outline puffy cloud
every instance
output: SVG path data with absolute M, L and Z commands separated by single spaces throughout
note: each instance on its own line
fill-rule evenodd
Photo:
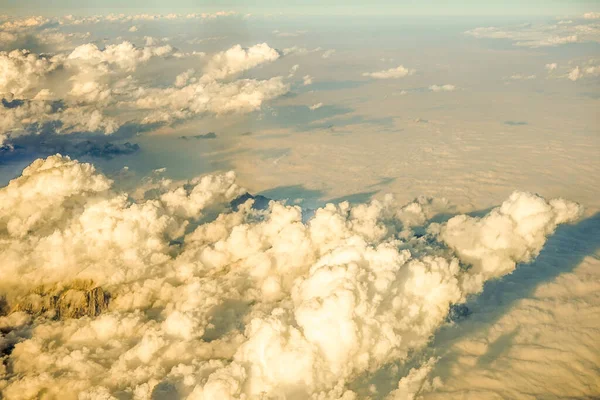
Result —
M 271 62 L 279 58 L 279 53 L 270 47 L 265 43 L 261 43 L 245 49 L 238 45 L 234 46 L 228 50 L 215 54 L 208 63 L 205 69 L 206 77 L 212 79 L 222 79 L 245 71 L 265 63 Z
M 262 81 L 245 79 L 222 83 L 221 79 L 278 58 L 279 54 L 264 43 L 245 49 L 235 46 L 212 57 L 206 67 L 207 73 L 200 78 L 196 77 L 194 69 L 189 69 L 174 78 L 176 87 L 164 89 L 140 86 L 134 77 L 138 68 L 154 58 L 185 57 L 169 45 L 150 45 L 140 48 L 126 41 L 119 44 L 109 45 L 102 49 L 93 43 L 84 44 L 68 52 L 49 57 L 20 50 L 9 52 L 0 52 L 0 93 L 7 102 L 0 106 L 0 143 L 48 128 L 60 133 L 85 132 L 101 132 L 110 135 L 126 122 L 151 123 L 172 121 L 204 113 L 250 112 L 259 109 L 263 103 L 288 91 L 288 85 L 279 77 Z M 124 106 L 130 107 L 134 113 L 129 113 L 126 118 L 116 111 Z M 50 87 L 57 89 L 51 92 Z
M 393 391 L 387 396 L 386 400 L 413 400 L 418 398 L 422 398 L 422 394 L 435 390 L 442 386 L 442 382 L 438 377 L 431 380 L 428 379 L 428 374 L 430 374 L 437 360 L 435 358 L 431 358 L 420 367 L 411 369 L 406 377 L 404 377 L 399 381 L 397 389 Z
M 472 266 L 469 279 L 463 284 L 481 287 L 482 283 L 492 278 L 504 275 L 513 271 L 517 262 L 528 262 L 538 255 L 548 235 L 554 232 L 558 224 L 578 218 L 582 210 L 576 204 L 560 199 L 555 199 L 547 202 L 539 196 L 515 192 L 498 208 L 491 211 L 489 215 L 482 219 L 465 216 L 452 217 L 438 232 L 443 241 L 451 247 L 462 261 Z
M 429 86 L 429 89 L 434 92 L 446 92 L 455 91 L 457 86 L 449 84 L 445 84 L 443 85 L 433 85 Z
M 579 66 L 577 66 L 571 70 L 568 75 L 568 79 L 569 79 L 572 81 L 576 81 L 580 79 L 583 75 L 583 74 Z
M 549 200 L 519 191 L 483 218 L 457 216 L 443 224 L 428 223 L 437 206 L 424 198 L 402 207 L 391 198 L 353 206 L 346 203 L 321 207 L 307 223 L 303 222 L 301 208 L 272 201 L 264 211 L 251 209 L 252 199 L 232 210 L 230 202 L 245 192 L 236 185 L 234 173 L 200 177 L 185 183 L 159 179 L 136 195 L 114 192 L 110 181 L 91 166 L 58 155 L 36 161 L 0 192 L 0 292 L 7 298 L 9 313 L 0 319 L 0 347 L 13 349 L 5 357 L 11 371 L 0 370 L 2 395 L 8 399 L 33 398 L 43 393 L 48 398 L 110 398 L 125 394 L 138 399 L 170 394 L 193 399 L 277 398 L 356 399 L 349 384 L 359 376 L 377 371 L 391 362 L 402 363 L 427 344 L 431 336 L 445 321 L 451 306 L 480 291 L 480 283 L 510 273 L 517 262 L 530 262 L 559 223 L 569 222 L 579 215 L 579 206 L 561 199 Z M 106 310 L 80 318 L 57 317 L 52 307 L 33 320 L 15 305 L 47 300 L 46 293 L 61 293 L 61 308 L 69 297 L 76 311 L 92 303 L 84 295 L 95 286 L 111 297 Z M 403 377 L 391 397 L 413 396 L 440 387 L 440 381 L 426 377 L 435 361 L 431 360 Z
M 558 64 L 556 63 L 550 63 L 545 65 L 545 69 L 549 71 L 553 71 L 557 69 L 558 68 Z
M 593 20 L 594 19 L 600 19 L 600 13 L 598 12 L 588 12 L 583 15 L 584 18 L 587 19 Z
M 276 77 L 268 80 L 243 79 L 227 83 L 219 82 L 214 80 L 191 83 L 180 88 L 152 89 L 142 90 L 137 94 L 139 98 L 135 101 L 134 106 L 140 109 L 152 110 L 143 121 L 147 123 L 163 121 L 167 122 L 191 117 L 195 115 L 206 113 L 222 114 L 231 113 L 245 113 L 258 110 L 264 102 L 277 97 L 289 91 L 289 85 L 284 83 L 282 77 Z
M 127 41 L 125 41 L 119 44 L 106 46 L 102 51 L 94 44 L 88 44 L 76 47 L 67 57 L 67 64 L 80 67 L 85 66 L 92 66 L 104 71 L 108 70 L 107 65 L 113 65 L 125 71 L 133 71 L 141 63 L 146 62 L 153 57 L 163 57 L 173 53 L 173 48 L 169 45 L 155 47 L 153 46 L 139 48 Z
M 127 41 L 117 45 L 111 45 L 102 50 L 93 44 L 86 44 L 78 47 L 68 54 L 61 54 L 51 57 L 31 53 L 25 50 L 16 50 L 9 52 L 0 52 L 0 93 L 5 100 L 12 103 L 4 103 L 0 110 L 0 143 L 12 138 L 38 131 L 49 124 L 59 133 L 83 132 L 95 132 L 100 131 L 107 134 L 113 133 L 121 125 L 118 121 L 104 115 L 103 110 L 111 103 L 113 94 L 126 91 L 123 86 L 130 85 L 131 81 L 120 79 L 120 74 L 133 72 L 139 64 L 146 62 L 153 57 L 164 57 L 173 53 L 173 49 L 169 46 L 137 48 Z M 63 93 L 53 93 L 47 87 L 58 79 L 64 79 L 72 85 L 64 84 L 57 87 Z
M 0 52 L 0 94 L 4 95 L 11 94 L 14 96 L 19 96 L 26 95 L 29 90 L 36 89 L 41 79 L 50 72 L 54 70 L 58 67 L 59 63 L 54 59 L 34 54 L 24 50 L 14 50 L 10 52 Z
M 313 82 L 313 78 L 309 75 L 305 75 L 303 78 L 303 84 L 304 86 L 311 85 Z
M 185 86 L 189 83 L 187 82 L 192 82 L 192 83 L 196 81 L 196 78 L 194 77 L 195 71 L 194 69 L 188 69 L 188 70 L 178 75 L 175 80 L 175 86 L 177 87 L 181 87 Z
M 48 24 L 52 21 L 50 19 L 40 16 L 28 16 L 30 17 L 19 18 L 13 19 L 5 22 L 0 25 L 0 30 L 7 31 L 13 31 L 11 32 L 20 31 L 40 27 Z
M 366 72 L 362 74 L 363 76 L 370 77 L 378 79 L 392 79 L 405 77 L 414 74 L 415 70 L 406 68 L 401 65 L 400 66 L 386 70 L 375 72 Z
M 323 103 L 321 102 L 314 104 L 308 108 L 311 110 L 315 110 L 322 107 L 323 105 Z
M 572 81 L 576 81 L 582 78 L 587 77 L 594 77 L 600 75 L 600 66 L 593 64 L 591 60 L 587 66 L 576 66 L 572 69 L 569 72 L 566 76 Z

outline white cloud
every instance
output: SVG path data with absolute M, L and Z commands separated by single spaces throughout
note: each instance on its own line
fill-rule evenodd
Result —
M 305 75 L 303 78 L 303 85 L 306 86 L 311 85 L 313 82 L 313 77 L 309 75 Z
M 545 69 L 549 71 L 553 71 L 557 69 L 558 68 L 558 64 L 556 63 L 550 63 L 545 65 Z
M 479 27 L 465 32 L 465 34 L 478 38 L 503 39 L 508 39 L 512 41 L 514 45 L 518 46 L 534 48 L 543 47 L 552 47 L 574 43 L 596 42 L 600 42 L 600 28 L 594 23 L 584 19 L 572 24 L 542 24 L 524 24 L 500 28 L 498 27 Z
M 457 86 L 449 84 L 445 84 L 443 85 L 433 85 L 429 86 L 429 89 L 434 92 L 446 92 L 455 91 Z
M 589 12 L 587 13 L 586 13 L 582 16 L 586 19 L 592 19 L 590 20 L 596 19 L 600 19 L 600 12 Z
M 194 73 L 195 75 L 195 70 L 193 69 L 188 69 L 188 70 L 178 75 L 175 80 L 175 86 L 179 88 L 185 86 L 190 82 L 192 83 L 195 82 Z
M 51 20 L 45 17 L 39 16 L 28 16 L 30 17 L 19 18 L 15 18 L 5 22 L 0 25 L 0 30 L 12 32 L 27 30 L 33 28 L 37 28 L 45 25 L 51 22 Z
M 130 32 L 137 32 L 138 30 L 137 26 L 133 25 L 135 26 L 131 26 L 128 30 Z
M 292 78 L 295 74 L 299 68 L 299 66 L 297 63 L 290 68 L 290 71 L 288 75 L 288 78 Z
M 595 77 L 600 76 L 600 66 L 594 64 L 594 60 L 590 60 L 586 65 L 580 66 L 578 65 L 571 69 L 567 75 L 565 76 L 572 81 L 577 81 L 583 78 L 588 77 Z
M 516 74 L 510 77 L 511 80 L 529 80 L 536 79 L 536 75 L 534 74 L 530 75 Z
M 335 50 L 334 49 L 330 49 L 325 51 L 324 51 L 322 55 L 322 58 L 327 59 L 331 57 L 335 52 Z
M 37 55 L 24 50 L 14 50 L 10 52 L 0 52 L 0 94 L 4 95 L 10 93 L 13 95 L 20 96 L 37 87 L 40 81 L 46 75 L 57 68 L 61 64 L 55 59 Z
M 568 75 L 568 79 L 569 79 L 572 81 L 576 81 L 580 79 L 583 75 L 583 74 L 579 66 L 577 66 L 571 70 Z
M 146 62 L 153 57 L 164 57 L 173 54 L 174 50 L 170 45 L 159 46 L 157 47 L 151 46 L 139 48 L 127 41 L 125 41 L 117 45 L 110 45 L 101 51 L 95 44 L 88 44 L 76 47 L 67 57 L 67 63 L 81 68 L 83 65 L 96 67 L 105 71 L 107 70 L 106 65 L 114 65 L 126 71 L 134 71 L 139 64 Z
M 430 225 L 427 220 L 435 211 L 431 202 L 416 201 L 401 208 L 391 197 L 354 206 L 344 203 L 319 208 L 308 223 L 302 223 L 302 209 L 271 201 L 267 211 L 253 211 L 248 202 L 233 213 L 228 203 L 243 192 L 235 183 L 234 173 L 196 178 L 186 183 L 160 179 L 140 200 L 112 190 L 110 181 L 91 166 L 59 156 L 36 161 L 0 192 L 0 289 L 14 312 L 0 320 L 3 332 L 11 331 L 0 343 L 14 347 L 7 359 L 12 372 L 1 371 L 0 388 L 7 399 L 47 397 L 109 398 L 129 392 L 134 398 L 149 398 L 161 391 L 174 391 L 180 398 L 221 399 L 268 397 L 284 398 L 345 399 L 357 398 L 348 383 L 393 362 L 401 364 L 428 343 L 432 334 L 445 322 L 449 307 L 480 291 L 483 282 L 511 272 L 517 263 L 532 260 L 559 223 L 569 222 L 579 215 L 579 206 L 564 200 L 547 200 L 519 191 L 483 218 L 457 216 L 443 224 Z M 403 377 L 392 396 L 416 395 L 447 386 L 427 376 L 435 361 L 431 360 Z M 97 286 L 111 295 L 107 309 L 84 318 L 69 318 L 69 307 L 86 307 L 86 292 Z M 41 305 L 56 293 L 72 299 L 55 321 Z M 425 238 L 412 231 L 417 226 L 429 227 Z M 34 320 L 26 312 L 43 314 Z M 202 220 L 203 214 L 217 216 Z
M 370 77 L 378 79 L 392 79 L 405 77 L 414 74 L 415 70 L 406 68 L 401 65 L 397 67 L 375 72 L 366 72 L 362 74 L 363 76 Z
M 283 82 L 282 77 L 275 77 L 268 80 L 261 80 L 243 79 L 227 83 L 215 81 L 205 81 L 194 83 L 178 88 L 156 89 L 148 89 L 140 90 L 137 94 L 137 100 L 132 104 L 137 108 L 151 111 L 149 115 L 142 121 L 146 123 L 159 122 L 168 122 L 191 117 L 195 115 L 206 113 L 222 114 L 231 113 L 244 113 L 258 110 L 264 102 L 275 98 L 289 91 L 289 85 Z
M 425 393 L 430 392 L 442 386 L 442 382 L 439 378 L 431 380 L 428 379 L 428 374 L 430 374 L 437 360 L 432 358 L 419 367 L 411 369 L 406 377 L 403 378 L 399 381 L 398 388 L 390 393 L 386 398 L 386 400 L 413 400 L 421 397 Z
M 321 102 L 314 104 L 308 108 L 311 110 L 315 110 L 322 107 L 323 105 L 323 103 Z
M 236 46 L 215 55 L 208 61 L 205 74 L 198 78 L 194 69 L 189 69 L 173 78 L 175 87 L 163 89 L 148 87 L 138 84 L 134 75 L 139 67 L 156 58 L 167 58 L 196 57 L 194 53 L 182 54 L 169 45 L 154 46 L 155 40 L 147 40 L 151 44 L 144 47 L 137 47 L 126 41 L 119 44 L 109 45 L 102 49 L 91 43 L 81 45 L 70 51 L 50 57 L 21 50 L 0 53 L 0 95 L 9 101 L 16 100 L 14 107 L 0 107 L 0 142 L 26 134 L 38 132 L 42 127 L 51 125 L 56 132 L 65 133 L 88 131 L 109 134 L 114 132 L 125 122 L 149 123 L 154 122 L 168 122 L 205 113 L 223 114 L 233 112 L 249 112 L 259 109 L 263 103 L 288 91 L 289 87 L 280 76 L 265 80 L 241 79 L 224 83 L 219 81 L 258 65 L 278 59 L 279 54 L 265 43 L 246 49 Z M 126 107 L 133 112 L 124 117 L 118 111 Z
M 245 71 L 265 63 L 272 62 L 279 58 L 279 53 L 270 47 L 266 43 L 258 44 L 246 49 L 242 48 L 239 44 L 225 51 L 215 54 L 211 59 L 205 69 L 206 78 L 214 79 L 222 79 Z

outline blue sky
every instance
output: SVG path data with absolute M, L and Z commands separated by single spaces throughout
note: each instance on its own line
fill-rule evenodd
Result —
M 380 0 L 367 2 L 360 0 L 315 0 L 293 1 L 259 0 L 252 1 L 244 0 L 229 0 L 225 1 L 209 0 L 174 0 L 170 1 L 158 0 L 104 0 L 100 2 L 89 0 L 55 0 L 51 2 L 44 0 L 1 0 L 3 11 L 12 14 L 36 13 L 41 14 L 53 14 L 65 12 L 72 12 L 80 14 L 114 12 L 135 12 L 140 10 L 157 12 L 212 11 L 225 9 L 246 12 L 282 12 L 292 14 L 340 14 L 373 15 L 381 14 L 418 15 L 560 15 L 577 14 L 600 9 L 600 0 L 533 0 L 529 1 L 515 0 L 491 1 L 469 0 Z

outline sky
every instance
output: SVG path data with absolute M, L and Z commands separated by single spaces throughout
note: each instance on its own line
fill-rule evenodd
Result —
M 596 1 L 478 2 L 463 1 L 319 3 L 171 2 L 102 2 L 102 9 L 85 7 L 85 2 L 4 2 L 0 19 L 0 399 L 217 399 L 354 400 L 599 398 L 600 390 L 600 190 L 600 125 L 600 10 Z
M 168 3 L 156 0 L 127 0 L 123 1 L 107 0 L 100 2 L 89 1 L 59 0 L 49 3 L 42 0 L 3 0 L 2 4 L 6 13 L 25 14 L 34 8 L 38 14 L 54 14 L 58 12 L 74 12 L 86 14 L 101 12 L 128 12 L 149 10 L 167 13 L 180 10 L 191 11 L 216 11 L 226 9 L 236 10 L 241 12 L 286 13 L 297 15 L 419 15 L 427 16 L 434 15 L 471 16 L 523 15 L 530 16 L 540 15 L 549 16 L 577 14 L 597 9 L 599 5 L 597 0 L 534 0 L 525 2 L 515 0 L 493 1 L 463 0 L 427 0 L 419 1 L 413 0 L 391 1 L 378 0 L 373 2 L 329 0 L 323 1 L 310 0 L 304 1 L 284 1 L 262 0 L 249 2 L 242 0 L 217 1 L 213 0 L 175 0 Z

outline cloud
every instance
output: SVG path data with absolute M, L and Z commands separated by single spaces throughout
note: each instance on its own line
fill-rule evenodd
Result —
M 325 50 L 322 55 L 323 60 L 324 59 L 327 59 L 331 57 L 335 52 L 335 50 L 333 49 L 328 49 L 330 50 Z
M 366 72 L 362 74 L 363 76 L 370 77 L 378 79 L 392 79 L 405 77 L 414 74 L 415 70 L 405 68 L 404 66 L 400 65 L 400 66 L 386 70 L 375 72 Z
M 285 32 L 284 32 L 277 30 L 275 30 L 272 32 L 275 36 L 280 37 L 297 37 L 302 35 L 306 33 L 306 31 Z
M 568 79 L 569 79 L 572 81 L 576 81 L 580 79 L 583 75 L 583 74 L 579 66 L 577 66 L 571 70 L 568 75 Z
M 587 13 L 586 13 L 582 16 L 586 19 L 592 20 L 596 19 L 600 19 L 600 13 L 598 12 L 589 12 Z
M 429 86 L 429 89 L 434 92 L 449 92 L 454 91 L 456 90 L 456 86 L 450 84 L 447 84 L 443 85 L 433 85 Z
M 51 23 L 51 20 L 45 17 L 39 16 L 30 16 L 26 17 L 20 18 L 15 18 L 5 22 L 0 25 L 0 30 L 12 32 L 27 30 L 33 28 L 38 28 Z
M 295 74 L 299 68 L 299 66 L 297 63 L 290 68 L 290 71 L 288 75 L 288 78 L 292 78 Z
M 16 50 L 9 52 L 0 52 L 0 95 L 9 102 L 15 99 L 19 101 L 19 107 L 7 107 L 5 102 L 0 110 L 3 118 L 0 124 L 0 142 L 33 132 L 39 133 L 44 127 L 52 126 L 58 133 L 93 132 L 101 131 L 107 134 L 115 132 L 120 125 L 118 121 L 105 115 L 103 111 L 113 102 L 113 96 L 127 89 L 132 83 L 131 79 L 119 79 L 119 74 L 131 73 L 141 64 L 153 57 L 165 57 L 173 54 L 173 49 L 169 46 L 137 48 L 127 41 L 117 45 L 111 45 L 102 50 L 93 44 L 81 45 L 68 54 L 58 54 L 51 57 L 35 54 L 25 50 Z M 53 93 L 47 87 L 58 81 L 64 82 L 58 87 L 63 93 Z
M 311 110 L 315 110 L 322 107 L 323 105 L 323 103 L 321 102 L 314 104 L 308 108 Z
M 0 52 L 0 93 L 5 96 L 9 94 L 20 96 L 33 89 L 36 88 L 42 78 L 60 66 L 60 62 L 55 58 L 37 55 L 24 50 L 14 50 L 10 52 Z
M 553 71 L 557 69 L 558 68 L 558 64 L 556 63 L 550 63 L 545 65 L 545 69 L 549 71 Z
M 57 155 L 37 160 L 0 191 L 0 288 L 10 311 L 0 319 L 3 334 L 0 343 L 12 371 L 1 370 L 0 390 L 7 399 L 46 397 L 110 398 L 126 393 L 142 398 L 167 393 L 183 398 L 224 399 L 265 397 L 339 399 L 357 398 L 350 385 L 359 376 L 382 369 L 391 362 L 402 364 L 429 342 L 431 336 L 446 320 L 451 306 L 479 292 L 484 282 L 512 272 L 517 264 L 534 258 L 558 224 L 574 220 L 581 213 L 578 205 L 561 199 L 546 200 L 533 194 L 515 192 L 507 201 L 482 218 L 459 215 L 444 223 L 429 223 L 437 203 L 421 199 L 402 207 L 390 197 L 352 206 L 345 202 L 316 209 L 312 218 L 304 224 L 301 208 L 271 201 L 265 211 L 251 208 L 252 198 L 232 210 L 231 201 L 247 193 L 236 184 L 234 173 L 200 177 L 182 183 L 158 177 L 131 195 L 112 190 L 113 183 L 92 166 Z M 414 369 L 401 379 L 393 396 L 417 395 L 440 387 L 440 382 L 427 376 L 436 362 L 431 360 Z M 93 292 L 109 295 L 108 305 L 79 319 L 79 312 L 93 303 L 85 295 Z M 37 318 L 31 319 L 32 309 L 17 305 L 48 301 L 47 293 L 60 293 L 61 302 L 36 309 Z M 57 305 L 72 311 L 57 318 Z
M 449 220 L 445 226 L 440 229 L 439 234 L 443 241 L 455 251 L 461 260 L 472 266 L 469 280 L 464 282 L 465 285 L 475 285 L 475 291 L 480 290 L 481 286 L 486 280 L 512 272 L 516 266 L 516 262 L 529 262 L 539 254 L 548 234 L 553 233 L 557 225 L 578 218 L 582 210 L 574 204 L 558 198 L 547 202 L 535 195 L 519 193 L 513 193 L 510 198 L 484 218 L 480 219 L 466 216 L 455 217 Z M 495 236 L 488 236 L 493 231 Z
M 507 39 L 512 41 L 515 46 L 534 48 L 545 47 L 552 47 L 575 43 L 600 42 L 600 28 L 590 18 L 578 19 L 575 23 L 551 24 L 540 23 L 534 24 L 522 24 L 514 26 L 502 27 L 479 27 L 465 32 L 465 34 L 476 38 L 499 39 Z
M 431 380 L 428 380 L 428 376 L 433 368 L 437 360 L 435 358 L 431 358 L 420 367 L 411 369 L 406 377 L 401 379 L 398 384 L 398 388 L 390 393 L 386 398 L 386 400 L 413 400 L 418 398 L 425 393 L 430 392 L 442 386 L 442 382 L 439 378 Z
M 137 98 L 131 105 L 141 110 L 148 110 L 149 114 L 143 119 L 142 123 L 168 122 L 187 118 L 205 113 L 211 113 L 219 115 L 230 113 L 246 113 L 258 110 L 264 102 L 280 96 L 289 91 L 289 85 L 283 82 L 283 77 L 276 77 L 266 80 L 242 79 L 226 83 L 215 81 L 200 82 L 189 84 L 180 88 L 155 89 L 153 88 L 140 90 L 137 94 Z
M 0 144 L 18 137 L 51 129 L 58 133 L 97 132 L 112 134 L 126 123 L 150 124 L 160 122 L 169 122 L 207 113 L 221 114 L 233 112 L 250 112 L 259 109 L 263 103 L 288 91 L 289 87 L 280 76 L 262 81 L 249 79 L 231 80 L 233 76 L 254 67 L 277 59 L 280 55 L 266 44 L 260 44 L 243 50 L 239 45 L 216 54 L 207 62 L 204 75 L 198 77 L 192 67 L 174 78 L 175 88 L 156 88 L 143 85 L 136 81 L 135 74 L 140 67 L 156 59 L 194 57 L 198 54 L 184 54 L 169 45 L 152 45 L 138 47 L 127 41 L 101 48 L 92 43 L 81 45 L 70 51 L 48 56 L 23 50 L 0 52 L 0 97 L 7 100 L 0 109 Z M 226 77 L 229 81 L 221 82 Z
M 600 282 L 597 241 L 590 239 L 590 233 L 597 232 L 598 218 L 593 222 L 585 224 L 586 230 L 572 230 L 569 236 L 556 237 L 553 248 L 547 254 L 554 253 L 530 266 L 532 271 L 515 277 L 504 285 L 497 285 L 486 302 L 473 302 L 479 312 L 463 328 L 459 327 L 451 342 L 444 344 L 444 354 L 431 371 L 427 379 L 441 379 L 444 384 L 427 393 L 423 393 L 423 399 L 444 399 L 450 397 L 488 399 L 499 398 L 508 394 L 514 398 L 542 398 L 550 394 L 557 398 L 594 398 L 600 391 L 600 384 L 595 373 L 600 357 L 600 349 L 595 340 L 597 326 Z M 498 317 L 486 318 L 499 304 L 505 305 Z M 593 245 L 588 256 L 581 252 L 581 243 Z M 554 272 L 559 276 L 537 284 L 539 277 L 550 277 Z M 572 256 L 565 258 L 555 256 L 563 249 Z M 573 271 L 564 269 L 580 256 L 580 260 L 575 262 Z M 521 287 L 526 288 L 526 294 L 520 295 Z
M 565 76 L 572 81 L 577 81 L 585 77 L 595 77 L 600 76 L 600 66 L 593 64 L 594 60 L 590 60 L 587 65 L 581 66 L 577 65 Z
M 313 82 L 313 77 L 312 77 L 309 75 L 305 75 L 303 78 L 303 85 L 306 86 L 311 85 Z
M 80 68 L 85 67 L 95 67 L 103 72 L 107 70 L 107 65 L 113 65 L 125 71 L 129 72 L 134 71 L 139 64 L 146 62 L 153 57 L 164 57 L 173 54 L 174 50 L 170 45 L 158 46 L 148 46 L 140 48 L 127 41 L 125 41 L 117 45 L 108 45 L 102 51 L 94 44 L 88 44 L 79 46 L 70 53 L 67 57 L 66 65 L 73 65 Z
M 217 137 L 216 133 L 212 132 L 209 132 L 205 134 L 200 134 L 192 136 L 180 136 L 180 139 L 188 140 L 189 139 L 198 139 L 196 140 L 205 139 L 216 139 Z
M 265 63 L 271 62 L 279 58 L 279 53 L 270 47 L 265 43 L 261 43 L 245 49 L 238 45 L 234 46 L 226 51 L 215 54 L 211 59 L 205 69 L 205 76 L 212 79 L 223 79 L 250 69 Z
M 511 80 L 529 80 L 536 79 L 536 75 L 534 74 L 530 75 L 516 74 L 510 77 Z

